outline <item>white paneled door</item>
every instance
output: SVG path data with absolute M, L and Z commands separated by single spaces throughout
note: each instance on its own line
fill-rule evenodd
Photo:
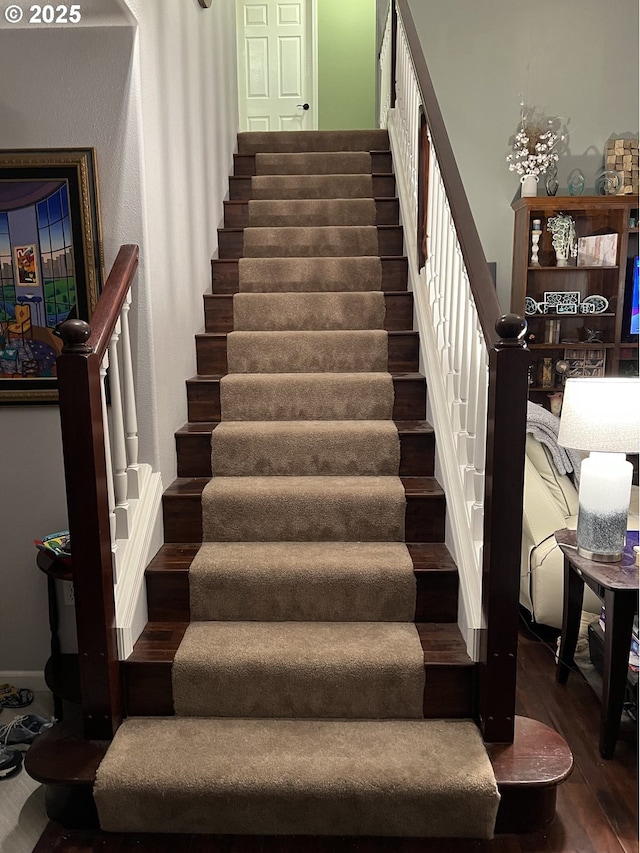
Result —
M 308 0 L 236 0 L 237 20 L 239 107 L 240 129 L 256 131 L 303 130 L 317 129 L 317 115 L 315 73 L 314 26 L 315 2 Z

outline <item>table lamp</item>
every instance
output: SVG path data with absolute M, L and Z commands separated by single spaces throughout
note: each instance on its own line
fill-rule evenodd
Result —
M 581 556 L 600 562 L 617 562 L 621 560 L 625 543 L 633 467 L 626 459 L 625 453 L 637 453 L 640 448 L 640 379 L 620 378 L 568 378 L 565 385 L 558 441 L 561 446 L 590 452 L 590 456 L 582 461 L 580 473 L 578 522 L 577 527 L 577 550 Z

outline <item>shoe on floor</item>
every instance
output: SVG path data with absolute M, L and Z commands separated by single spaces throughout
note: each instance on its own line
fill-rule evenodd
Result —
M 55 722 L 55 718 L 52 717 L 48 718 L 33 714 L 27 714 L 15 718 L 9 723 L 0 727 L 0 746 L 5 747 L 17 744 L 29 744 L 44 730 L 51 727 Z
M 20 708 L 28 706 L 34 700 L 34 695 L 32 691 L 26 688 L 18 688 L 8 683 L 0 684 L 0 708 Z
M 16 749 L 9 747 L 0 747 L 0 780 L 8 778 L 16 774 L 21 768 L 23 761 L 23 753 Z

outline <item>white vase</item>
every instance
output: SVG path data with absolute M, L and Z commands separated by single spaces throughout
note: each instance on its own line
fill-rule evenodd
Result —
M 521 187 L 521 197 L 530 197 L 537 196 L 537 192 L 538 176 L 531 174 L 527 174 L 520 177 Z

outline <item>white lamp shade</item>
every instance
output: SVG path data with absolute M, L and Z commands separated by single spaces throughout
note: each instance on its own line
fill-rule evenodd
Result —
M 565 385 L 558 440 L 559 445 L 579 450 L 607 452 L 634 453 L 640 449 L 640 378 L 569 378 Z

